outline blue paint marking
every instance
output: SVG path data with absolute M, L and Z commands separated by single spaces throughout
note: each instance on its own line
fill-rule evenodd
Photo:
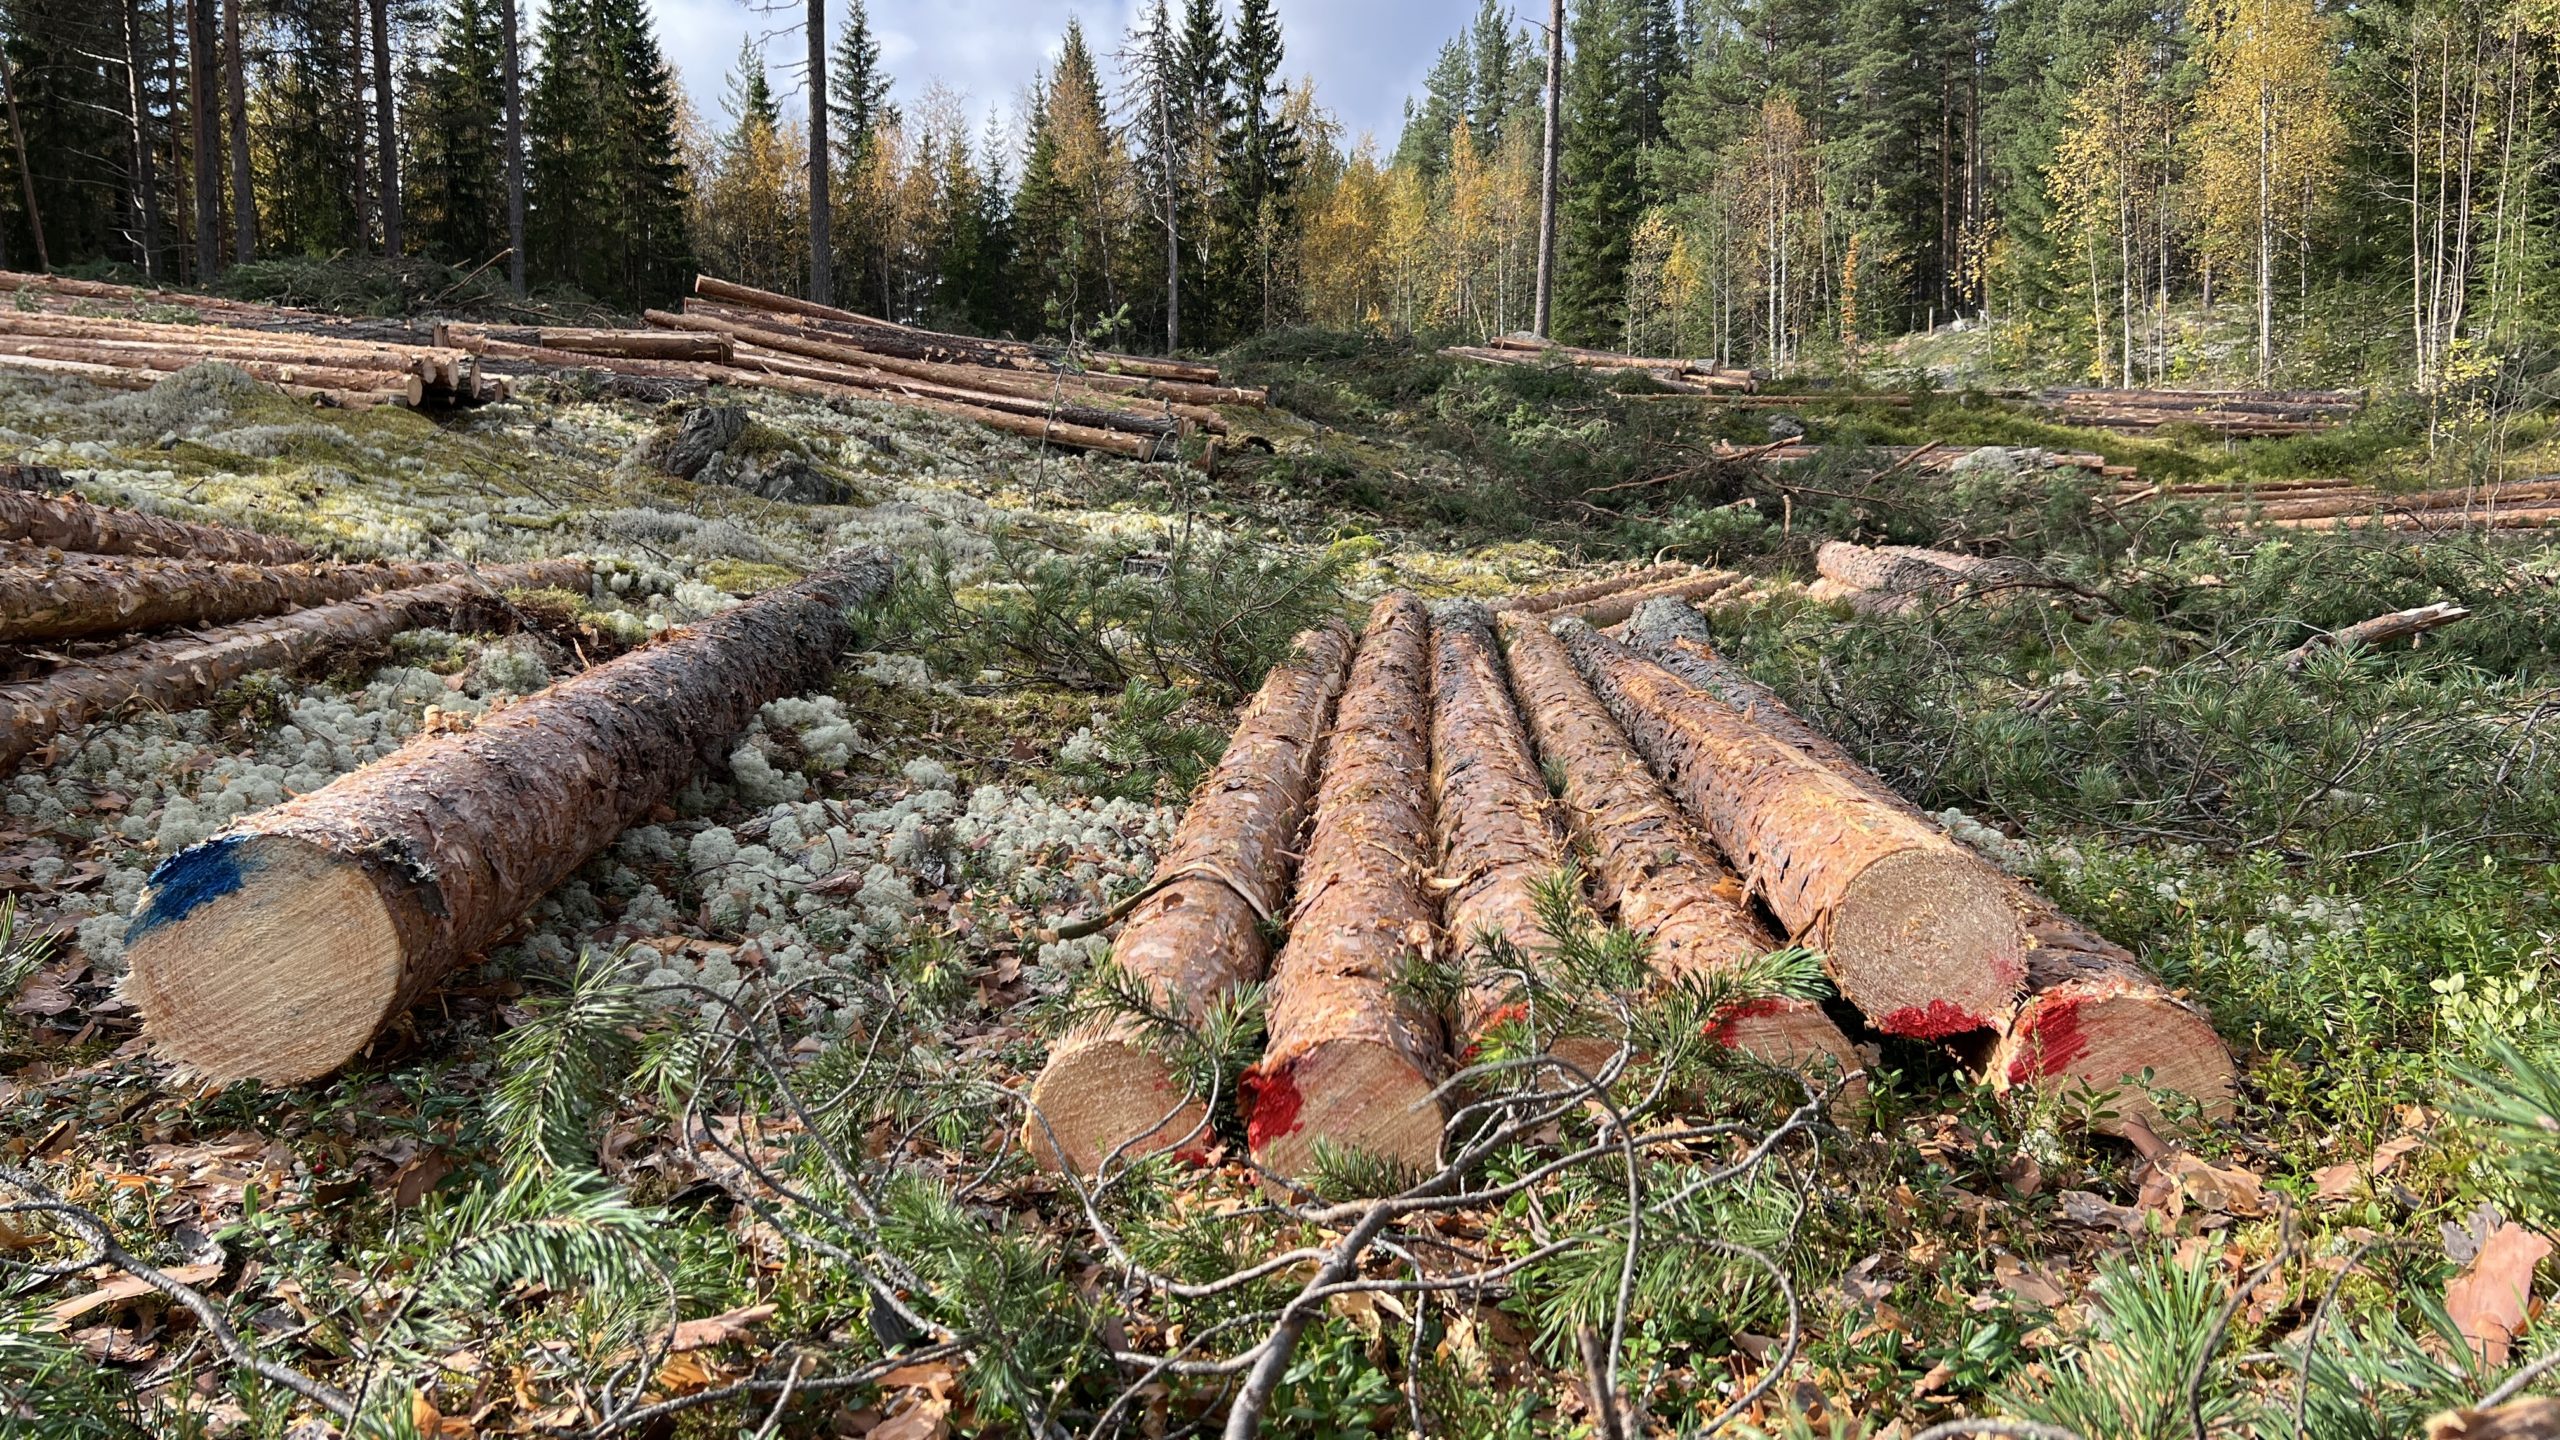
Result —
M 188 849 L 158 865 L 149 878 L 151 902 L 129 925 L 125 941 L 130 944 L 163 925 L 179 922 L 202 905 L 242 889 L 243 871 L 238 851 L 247 837 L 222 837 Z

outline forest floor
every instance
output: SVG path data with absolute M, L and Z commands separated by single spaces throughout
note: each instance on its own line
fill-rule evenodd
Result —
M 0 382 L 0 450 L 64 469 L 91 500 L 287 533 L 342 558 L 596 557 L 594 592 L 533 597 L 509 634 L 415 632 L 381 652 L 242 684 L 202 711 L 139 714 L 68 735 L 0 782 L 0 886 L 18 907 L 0 965 L 0 1162 L 103 1218 L 136 1256 L 210 1297 L 260 1357 L 356 1398 L 367 1434 L 929 1435 L 1218 1429 L 1234 1377 L 1131 1371 L 1113 1350 L 1234 1354 L 1303 1275 L 1207 1284 L 1322 1235 L 1263 1207 L 1230 1112 L 1207 1164 L 1144 1166 L 1093 1212 L 1019 1153 L 1017 1098 L 1109 945 L 1054 933 L 1136 892 L 1250 689 L 1299 627 L 1393 589 L 1488 597 L 1659 554 L 1800 579 L 1823 538 L 1930 543 L 2030 555 L 2088 596 L 1861 619 L 1781 593 L 1716 618 L 1731 655 L 1979 848 L 2025 874 L 2207 1007 L 2244 1067 L 2241 1112 L 2160 1165 L 2089 1129 L 2084 1106 L 1983 1089 L 1958 1057 L 1909 1041 L 1872 1048 L 1873 1114 L 1777 1147 L 1775 1161 L 1652 1219 L 1629 1257 L 1605 1167 L 1572 1169 L 1441 1227 L 1469 1255 L 1545 1257 L 1466 1295 L 1337 1297 L 1304 1336 L 1265 1425 L 1286 1436 L 1600 1434 L 1584 1342 L 1628 1299 L 1614 1373 L 1638 1433 L 1687 1433 L 1734 1410 L 1729 1433 L 1910 1435 L 1955 1415 L 2012 1414 L 2095 1439 L 2213 1434 L 2406 1435 L 2560 1340 L 2539 1302 L 2502 1321 L 2460 1293 L 2533 1268 L 2560 1207 L 2560 855 L 2560 546 L 2536 538 L 2222 532 L 2184 505 L 2120 507 L 2094 475 L 1991 465 L 1954 478 L 1895 472 L 1871 447 L 1927 440 L 2100 452 L 2160 479 L 2353 474 L 2396 489 L 2442 484 L 2471 451 L 2423 444 L 2404 405 L 2329 435 L 2240 446 L 2069 431 L 1970 395 L 1802 413 L 1823 457 L 1767 473 L 1716 463 L 1710 441 L 1766 439 L 1770 416 L 1606 391 L 1571 373 L 1463 368 L 1386 343 L 1283 334 L 1227 358 L 1277 403 L 1237 423 L 1273 442 L 1220 468 L 1061 457 L 929 414 L 763 396 L 724 472 L 802 465 L 850 486 L 850 504 L 798 507 L 669 477 L 648 458 L 674 411 L 543 387 L 461 417 L 317 411 L 201 370 L 137 394 Z M 798 573 L 831 549 L 876 541 L 906 572 L 828 691 L 770 704 L 725 765 L 622 840 L 344 1074 L 293 1090 L 183 1086 L 152 1060 L 119 987 L 125 917 L 155 861 L 259 809 Z M 323 1410 L 227 1359 L 200 1320 L 109 1266 L 0 1277 L 0 1429 L 40 1435 L 319 1435 Z M 2443 598 L 2475 613 L 2416 648 L 2280 663 L 2316 630 Z M 1801 1102 L 1765 1076 L 1732 1074 L 1699 1103 L 1760 1133 Z M 0 1258 L 61 1259 L 24 1212 L 0 1214 Z M 1103 1234 L 1199 1294 L 1128 1284 Z M 2519 472 L 2548 432 L 2529 419 L 2498 427 Z M 720 1167 L 754 1171 L 771 1204 L 733 1205 Z M 1705 1142 L 1654 1162 L 1682 1175 L 1730 1156 Z

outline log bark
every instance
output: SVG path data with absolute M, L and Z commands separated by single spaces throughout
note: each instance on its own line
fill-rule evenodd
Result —
M 734 342 L 723 336 L 701 335 L 652 330 L 549 328 L 526 330 L 490 330 L 491 337 L 570 353 L 640 359 L 661 359 L 720 364 L 730 363 Z
M 1707 839 L 1683 815 L 1574 668 L 1563 646 L 1541 621 L 1510 618 L 1502 626 L 1515 687 L 1543 759 L 1563 780 L 1562 798 L 1574 830 L 1594 862 L 1600 900 L 1622 927 L 1652 939 L 1654 970 L 1667 982 L 1702 980 L 1778 949 L 1778 941 L 1748 907 L 1740 880 L 1713 858 Z M 1843 1033 L 1816 1002 L 1781 1000 L 1748 1006 L 1722 1019 L 1716 1038 L 1770 1065 L 1811 1072 L 1825 1067 L 1845 1076 L 1863 1067 Z M 1862 1077 L 1844 1086 L 1836 1109 L 1844 1113 L 1862 1107 L 1868 1087 Z
M 2248 506 L 2260 520 L 2331 518 L 2371 512 L 2386 513 L 2473 509 L 2525 508 L 2528 502 L 2541 507 L 2560 497 L 2560 481 L 2534 481 L 2512 484 L 2391 494 L 2364 487 L 2331 494 L 2311 493 L 2304 498 L 2284 497 Z
M 147 391 L 165 377 L 162 373 L 119 365 L 95 364 L 0 352 L 0 370 L 28 373 L 59 379 L 76 379 L 108 388 Z M 407 404 L 405 393 L 384 390 L 339 389 L 268 381 L 281 392 L 296 398 L 308 399 L 332 408 L 360 409 L 385 404 Z
M 1419 601 L 1401 591 L 1381 599 L 1371 612 L 1332 733 L 1286 943 L 1274 960 L 1268 990 L 1266 1051 L 1244 1080 L 1248 1142 L 1261 1165 L 1282 1176 L 1304 1175 L 1315 1161 L 1317 1141 L 1425 1170 L 1435 1162 L 1445 1117 L 1433 1094 L 1444 1058 L 1441 1022 L 1395 983 L 1409 957 L 1437 950 L 1437 906 L 1428 898 L 1430 806 L 1427 784 L 1429 620 Z
M 324 652 L 370 646 L 404 630 L 445 618 L 474 601 L 507 589 L 586 588 L 588 572 L 582 561 L 552 561 L 490 571 L 201 633 L 141 643 L 85 663 L 62 668 L 41 678 L 0 688 L 0 771 L 9 768 L 54 737 L 139 703 L 173 711 L 197 707 L 225 687 L 256 671 L 287 667 Z
M 1996 1090 L 2027 1083 L 2115 1092 L 2112 1113 L 2099 1116 L 2099 1129 L 2122 1134 L 2129 1120 L 2159 1131 L 2166 1123 L 2153 1100 L 2135 1082 L 2148 1069 L 2156 1086 L 2197 1099 L 2210 1119 L 2231 1114 L 2237 1069 L 2208 1016 L 2149 975 L 2133 954 L 2071 918 L 2032 886 L 2000 873 L 2028 939 L 2025 995 L 2014 1012 L 2004 1017 L 1984 1073 Z M 1935 827 L 1935 820 L 1867 768 L 1855 755 L 1714 652 L 1702 617 L 1684 607 L 1652 605 L 1629 622 L 1628 645 L 1884 804 Z
M 1743 583 L 1745 576 L 1719 571 L 1702 573 L 1691 578 L 1626 591 L 1578 605 L 1558 607 L 1542 613 L 1551 619 L 1575 619 L 1597 628 L 1621 623 L 1640 605 L 1650 600 L 1669 599 L 1692 603 L 1709 600 Z
M 1450 1017 L 1452 1044 L 1464 1048 L 1500 1020 L 1517 1013 L 1518 981 L 1486 968 L 1501 963 L 1497 947 L 1507 947 L 1513 961 L 1533 962 L 1551 942 L 1538 917 L 1537 889 L 1565 868 L 1567 854 L 1550 795 L 1519 719 L 1486 616 L 1477 606 L 1449 604 L 1438 607 L 1432 621 L 1433 673 L 1430 774 L 1436 821 L 1444 929 L 1454 950 L 1474 961 L 1480 972 Z
M 286 387 L 313 390 L 378 394 L 415 407 L 426 398 L 426 383 L 410 367 L 380 370 L 354 369 L 314 362 L 279 362 L 248 353 L 169 349 L 151 346 L 119 347 L 100 342 L 54 341 L 0 338 L 0 354 L 138 372 L 150 380 L 212 361 L 231 365 L 259 380 Z
M 1353 646 L 1347 629 L 1333 624 L 1301 635 L 1291 658 L 1273 670 L 1243 713 L 1225 755 L 1195 796 L 1157 870 L 1150 893 L 1130 914 L 1113 947 L 1112 962 L 1151 993 L 1157 1005 L 1196 1024 L 1219 1001 L 1264 978 L 1270 958 L 1270 928 L 1283 911 L 1295 865 L 1295 850 L 1314 794 L 1324 732 L 1345 681 Z M 1124 1019 L 1083 1025 L 1055 1045 L 1031 1092 L 1033 1114 L 1025 1121 L 1024 1144 L 1044 1166 L 1091 1175 L 1115 1150 L 1132 1160 L 1206 1136 L 1204 1100 L 1187 1092 L 1138 1022 Z
M 897 337 L 922 350 L 909 358 L 982 357 L 973 363 L 989 363 L 1005 358 L 1044 368 L 1071 357 L 1065 349 L 928 331 L 705 276 L 697 277 L 695 293 L 707 302 L 851 329 L 876 346 L 888 341 L 868 337 Z M 1221 380 L 1218 367 L 1206 363 L 1110 352 L 1084 352 L 1072 357 L 1090 365 L 1133 375 L 1215 385 Z
M 1676 562 L 1655 565 L 1629 573 L 1573 586 L 1513 595 L 1492 602 L 1485 607 L 1492 614 L 1518 613 L 1531 614 L 1547 612 L 1583 604 L 1632 590 L 1660 585 L 1690 574 L 1691 567 Z
M 743 344 L 731 363 L 739 367 L 801 376 L 854 389 L 971 406 L 1088 428 L 1162 437 L 1179 435 L 1183 423 L 1169 414 L 1154 414 L 1025 397 L 920 380 L 875 369 L 807 359 Z
M 0 642 L 48 641 L 182 625 L 217 625 L 338 601 L 374 591 L 409 588 L 453 577 L 462 568 L 451 563 L 264 566 L 238 562 L 73 555 L 21 546 L 0 549 Z
M 129 928 L 129 994 L 140 1007 L 148 1040 L 183 1070 L 212 1079 L 299 1083 L 328 1073 L 358 1054 L 382 1028 L 470 956 L 500 938 L 536 900 L 668 797 L 768 702 L 823 685 L 853 633 L 844 611 L 883 592 L 895 568 L 884 551 L 842 552 L 808 577 L 545 690 L 461 733 L 420 737 L 391 757 L 244 821 L 160 865 Z
M 287 539 L 224 527 L 194 524 L 136 512 L 96 506 L 72 496 L 50 496 L 0 490 L 0 540 L 65 551 L 120 555 L 163 556 L 270 564 L 288 564 L 311 559 L 309 550 Z
M 1982 588 L 2050 587 L 2053 582 L 2032 564 L 2013 558 L 1984 558 L 1910 546 L 1865 546 L 1831 540 L 1818 547 L 1815 564 L 1821 577 L 1877 597 L 1881 603 L 1907 602 L 1928 596 L 1951 596 Z
M 1876 798 L 1674 675 L 1579 626 L 1567 629 L 1567 649 L 1604 704 L 1796 942 L 1822 951 L 1835 986 L 1878 1030 L 1918 1038 L 1944 1038 L 1993 1026 L 2010 1011 L 2022 988 L 2027 940 L 1998 871 L 1927 823 Z
M 2560 525 L 2560 506 L 2531 506 L 2512 509 L 2458 509 L 2394 513 L 2385 515 L 2266 521 L 2271 528 L 2325 531 L 2356 529 L 2371 529 L 2397 532 L 2479 530 L 2530 530 Z
M 2333 647 L 2377 646 L 2413 637 L 2470 617 L 2470 609 L 2448 601 L 2385 614 L 2314 636 L 2285 655 L 2286 668 L 2297 669 L 2319 651 Z

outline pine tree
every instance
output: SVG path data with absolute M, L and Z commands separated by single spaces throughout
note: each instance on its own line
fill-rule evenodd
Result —
M 261 206 L 260 230 L 276 251 L 322 253 L 363 248 L 364 137 L 368 123 L 363 102 L 363 64 L 344 0 L 283 0 L 269 12 L 271 65 L 252 105 L 259 122 L 255 187 Z
M 432 53 L 407 105 L 412 151 L 407 200 L 416 244 L 424 255 L 458 264 L 488 258 L 506 245 L 501 20 L 490 0 L 450 0 Z
M 0 6 L 0 44 L 5 50 L 27 170 L 34 182 L 36 210 L 44 225 L 45 251 L 57 267 L 109 254 L 118 241 L 121 158 L 131 152 L 122 121 L 128 106 L 121 76 L 88 58 L 121 52 L 120 4 L 66 5 L 38 0 L 9 0 Z M 9 250 L 13 256 L 34 257 L 36 235 L 27 215 L 16 142 L 0 151 L 7 188 L 0 198 L 10 220 Z M 96 168 L 102 162 L 119 166 L 113 183 L 100 185 Z
M 1229 335 L 1240 336 L 1276 325 L 1290 312 L 1292 277 L 1286 273 L 1296 234 L 1295 193 L 1303 156 L 1299 127 L 1286 111 L 1283 37 L 1271 0 L 1241 0 L 1234 36 L 1228 48 L 1229 120 L 1219 146 L 1219 314 Z

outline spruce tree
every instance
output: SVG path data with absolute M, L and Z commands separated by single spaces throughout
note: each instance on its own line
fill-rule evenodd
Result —
M 1249 335 L 1278 323 L 1292 306 L 1286 267 L 1297 225 L 1295 196 L 1303 157 L 1301 136 L 1284 110 L 1283 39 L 1272 0 L 1241 0 L 1234 35 L 1228 48 L 1229 122 L 1220 142 L 1220 238 L 1219 311 L 1229 336 Z
M 899 108 L 891 101 L 892 79 L 883 66 L 880 44 L 870 28 L 864 0 L 846 0 L 848 16 L 830 64 L 829 88 L 831 119 L 849 157 L 863 154 L 883 130 L 896 126 L 900 120 Z
M 1555 326 L 1559 340 L 1612 347 L 1623 339 L 1627 273 L 1633 228 L 1644 207 L 1641 158 L 1645 140 L 1644 98 L 1636 81 L 1643 0 L 1578 0 L 1568 27 L 1572 46 L 1564 85 L 1565 133 Z
M 1458 124 L 1465 120 L 1476 98 L 1476 75 L 1469 49 L 1454 39 L 1443 45 L 1426 77 L 1424 95 L 1418 104 L 1409 102 L 1394 159 L 1397 165 L 1413 170 L 1429 186 L 1435 186 L 1448 169 L 1452 135 Z
M 501 18 L 491 0 L 451 0 L 409 106 L 412 151 L 407 200 L 413 236 L 420 253 L 458 265 L 489 257 L 506 245 L 505 214 Z
M 677 295 L 689 281 L 692 262 L 685 224 L 685 183 L 677 133 L 678 106 L 672 74 L 663 61 L 644 0 L 552 0 L 544 18 L 541 54 L 528 109 L 529 193 L 528 241 L 538 274 L 621 304 L 650 303 Z

